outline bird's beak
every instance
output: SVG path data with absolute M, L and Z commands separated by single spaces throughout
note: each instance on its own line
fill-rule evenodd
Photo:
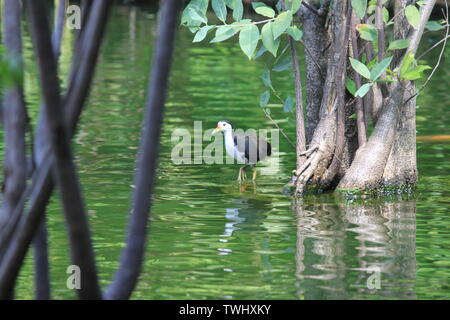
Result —
M 220 127 L 218 126 L 213 130 L 213 134 L 218 133 L 216 132 L 220 132 Z

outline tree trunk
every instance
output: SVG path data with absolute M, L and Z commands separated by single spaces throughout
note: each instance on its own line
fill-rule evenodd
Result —
M 379 190 L 404 188 L 408 190 L 416 184 L 417 180 L 415 126 L 415 99 L 410 99 L 415 93 L 414 85 L 409 81 L 398 80 L 389 87 L 389 94 L 381 110 L 373 132 L 368 142 L 358 150 L 355 159 L 343 179 L 339 183 L 338 188 L 347 191 L 355 191 L 372 193 Z M 421 37 L 434 5 L 435 1 L 428 1 L 420 10 L 421 17 L 419 26 L 414 31 L 410 37 L 410 41 L 407 52 L 412 54 L 416 53 Z M 397 27 L 395 37 L 397 39 L 404 37 L 408 29 Z M 406 5 L 406 0 L 396 7 L 398 11 Z M 399 26 L 405 25 L 404 21 L 398 21 Z M 397 56 L 398 66 L 402 63 Z
M 357 46 L 362 45 L 366 54 L 366 66 L 373 57 L 379 62 L 385 58 L 386 40 L 382 16 L 382 1 L 377 1 L 375 16 L 376 27 L 378 31 L 378 48 L 376 55 L 373 49 L 373 43 L 363 40 L 359 44 L 354 30 L 358 22 L 351 19 L 352 13 L 350 1 L 332 2 L 331 14 L 325 20 L 318 9 L 309 10 L 303 6 L 300 14 L 303 24 L 307 82 L 307 126 L 306 130 L 308 149 L 303 155 L 307 158 L 301 165 L 297 165 L 291 184 L 296 186 L 296 194 L 303 193 L 309 189 L 327 190 L 336 187 L 345 191 L 372 192 L 390 188 L 411 190 L 417 183 L 416 149 L 415 134 L 415 86 L 411 81 L 397 79 L 391 84 L 375 82 L 364 99 L 353 99 L 345 94 L 344 78 L 349 55 L 360 61 L 362 49 Z M 435 1 L 429 1 L 420 8 L 420 21 L 418 27 L 412 30 L 404 14 L 405 8 L 412 1 L 402 0 L 395 3 L 394 28 L 394 40 L 409 39 L 409 47 L 405 50 L 396 50 L 390 66 L 391 71 L 401 66 L 405 52 L 415 54 Z M 371 117 L 374 128 L 371 136 L 367 139 L 366 127 Z M 321 71 L 327 58 L 326 78 L 322 80 Z M 359 76 L 350 72 L 359 88 L 362 84 Z M 354 113 L 358 123 L 349 117 Z M 351 42 L 351 50 L 347 49 Z M 381 79 L 386 76 L 383 72 Z

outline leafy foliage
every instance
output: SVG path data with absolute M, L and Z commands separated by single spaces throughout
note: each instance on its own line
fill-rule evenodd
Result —
M 301 39 L 302 35 L 302 31 L 295 26 L 292 27 L 293 15 L 301 7 L 302 0 L 289 0 L 285 2 L 287 10 L 281 11 L 278 5 L 276 10 L 262 2 L 252 2 L 252 9 L 266 20 L 254 21 L 250 19 L 243 19 L 243 0 L 211 0 L 211 7 L 217 17 L 223 24 L 221 25 L 209 24 L 206 14 L 210 1 L 208 0 L 191 0 L 184 10 L 181 19 L 181 24 L 187 27 L 195 34 L 192 42 L 200 42 L 206 39 L 207 35 L 211 30 L 215 29 L 215 34 L 210 43 L 222 42 L 239 33 L 239 41 L 241 49 L 249 59 L 254 59 L 268 51 L 275 57 L 277 57 L 279 47 L 282 35 L 287 33 L 297 41 Z M 227 24 L 227 20 L 231 11 L 234 22 Z M 260 39 L 263 44 L 255 55 Z
M 392 56 L 384 59 L 380 62 L 376 64 L 369 70 L 368 66 L 357 60 L 352 58 L 349 58 L 352 66 L 355 71 L 370 82 L 363 84 L 355 93 L 354 90 L 356 86 L 353 81 L 347 80 L 346 84 L 347 90 L 351 93 L 356 97 L 364 97 L 372 86 L 374 82 L 381 81 L 380 76 L 387 70 L 393 58 Z
M 403 60 L 401 67 L 400 65 L 399 78 L 402 80 L 416 80 L 420 79 L 423 75 L 423 72 L 426 70 L 431 69 L 431 67 L 427 65 L 419 65 L 417 61 L 415 59 L 413 54 L 409 53 L 408 52 Z
M 420 14 L 418 9 L 413 5 L 408 5 L 405 10 L 405 15 L 409 23 L 415 28 L 417 28 L 420 22 Z

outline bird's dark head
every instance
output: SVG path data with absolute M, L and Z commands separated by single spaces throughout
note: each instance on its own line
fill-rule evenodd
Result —
M 215 128 L 214 133 L 221 131 L 228 131 L 232 130 L 232 127 L 230 122 L 226 120 L 222 120 L 217 123 L 217 127 Z

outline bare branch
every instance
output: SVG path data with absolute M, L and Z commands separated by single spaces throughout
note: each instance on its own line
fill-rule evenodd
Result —
M 0 225 L 4 224 L 6 220 L 10 217 L 26 186 L 26 152 L 25 137 L 27 113 L 23 93 L 23 88 L 21 83 L 16 83 L 9 87 L 5 88 L 5 93 L 3 111 L 4 138 L 5 144 L 4 175 L 4 198 L 2 212 L 0 215 Z M 23 65 L 22 54 L 20 10 L 20 3 L 16 0 L 5 0 L 3 23 L 4 27 L 4 41 L 7 52 L 7 58 L 10 64 L 21 69 Z
M 58 184 L 66 218 L 71 246 L 72 262 L 83 270 L 83 276 L 81 280 L 81 288 L 78 292 L 79 297 L 83 299 L 101 299 L 101 294 L 96 272 L 95 261 L 90 236 L 89 228 L 83 201 L 74 163 L 67 132 L 64 125 L 64 119 L 60 102 L 59 83 L 57 72 L 56 60 L 53 53 L 48 23 L 45 10 L 46 2 L 39 0 L 30 0 L 28 4 L 30 11 L 30 20 L 32 28 L 32 33 L 40 75 L 42 93 L 44 104 L 45 117 L 48 125 L 51 145 L 55 159 L 55 176 Z
M 358 139 L 358 143 L 359 147 L 365 144 L 367 140 L 367 132 L 362 98 L 357 97 L 355 106 L 357 119 Z M 359 60 L 359 52 L 356 34 L 356 28 L 357 18 L 354 12 L 351 19 L 351 27 L 350 29 L 351 35 L 352 53 L 354 58 Z M 354 78 L 357 89 L 361 87 L 361 78 L 358 72 L 354 72 Z
M 305 162 L 306 158 L 302 154 L 306 149 L 305 124 L 303 113 L 304 113 L 302 91 L 302 87 L 300 69 L 297 53 L 294 40 L 289 34 L 289 43 L 291 50 L 291 55 L 293 67 L 294 79 L 295 83 L 296 103 L 296 145 L 297 163 L 297 167 L 299 167 Z
M 429 0 L 424 3 L 420 10 L 420 16 L 421 14 L 419 25 L 415 30 L 410 39 L 410 43 L 408 47 L 407 52 L 412 53 L 414 56 L 417 50 L 423 33 L 427 22 L 428 22 L 430 15 L 435 4 L 436 0 Z
M 380 62 L 384 59 L 384 55 L 386 46 L 385 41 L 384 23 L 383 18 L 383 7 L 382 0 L 377 0 L 377 2 L 375 12 L 375 19 L 376 27 L 378 31 L 378 58 Z
M 125 299 L 129 298 L 136 284 L 141 268 L 144 254 L 151 201 L 151 194 L 153 190 L 153 184 L 157 163 L 159 140 L 163 118 L 163 114 L 175 36 L 175 32 L 178 25 L 178 13 L 182 4 L 177 0 L 167 0 L 162 3 L 158 25 L 159 33 L 156 40 L 156 49 L 154 54 L 147 98 L 145 116 L 136 173 L 134 179 L 136 187 L 134 191 L 132 209 L 130 213 L 127 241 L 127 245 L 122 252 L 120 266 L 105 294 L 106 299 Z

